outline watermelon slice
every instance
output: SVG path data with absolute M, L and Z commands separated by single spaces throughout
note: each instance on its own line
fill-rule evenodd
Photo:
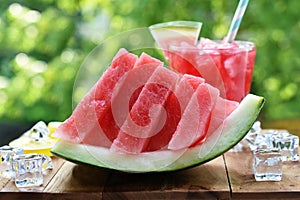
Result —
M 139 58 L 122 48 L 113 60 L 111 65 L 96 84 L 77 106 L 72 114 L 56 131 L 53 135 L 61 139 L 53 149 L 52 153 L 70 160 L 112 169 L 133 172 L 168 171 L 180 169 L 202 163 L 214 158 L 230 148 L 244 136 L 254 122 L 263 104 L 263 98 L 252 95 L 249 95 L 240 103 L 223 99 L 217 89 L 206 83 L 204 79 L 190 75 L 182 75 L 163 67 L 161 62 L 143 53 Z
M 137 61 L 137 56 L 129 53 L 125 49 L 121 49 L 114 58 L 111 65 L 91 90 L 88 95 L 85 96 L 76 108 L 73 115 L 70 116 L 53 134 L 54 137 L 58 136 L 62 139 L 70 142 L 104 146 L 109 147 L 118 134 L 119 128 L 116 124 L 111 111 L 112 91 L 122 78 L 126 77 Z
M 165 50 L 169 48 L 170 44 L 173 45 L 178 45 L 182 42 L 185 42 L 191 44 L 196 44 L 198 39 L 202 24 L 201 22 L 187 21 L 171 21 L 173 22 L 168 22 L 156 24 L 149 27 L 151 33 L 156 41 L 158 41 L 158 45 Z
M 203 140 L 206 136 L 210 115 L 215 105 L 216 99 L 218 94 L 218 90 L 205 83 L 201 83 L 197 88 L 184 111 L 183 115 L 178 125 L 177 129 L 172 138 L 169 144 L 169 149 L 176 150 L 191 146 L 195 142 Z
M 161 66 L 158 66 L 144 86 L 138 98 L 131 109 L 130 113 L 121 128 L 121 131 L 118 136 L 114 141 L 111 147 L 111 151 L 122 151 L 130 153 L 139 153 L 143 151 L 147 148 L 152 136 L 160 137 L 158 135 L 172 135 L 172 131 L 168 131 L 165 127 L 163 130 L 164 124 L 169 124 L 173 122 L 173 117 L 178 111 L 176 104 L 178 104 L 176 99 L 169 99 L 170 92 L 176 84 L 179 78 L 178 74 L 167 69 Z M 171 127 L 176 127 L 178 121 L 180 116 L 178 116 L 175 120 Z M 159 105 L 163 105 L 166 109 L 169 116 L 163 115 L 164 109 Z M 167 102 L 171 101 L 174 101 L 169 105 L 175 106 L 175 110 L 169 106 L 166 107 Z M 166 140 L 164 144 L 159 143 L 161 147 L 167 145 L 168 140 Z M 157 148 L 152 147 L 153 151 Z

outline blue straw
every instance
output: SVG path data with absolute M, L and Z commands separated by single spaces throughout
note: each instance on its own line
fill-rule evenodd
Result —
M 225 40 L 226 41 L 230 43 L 235 39 L 237 33 L 240 26 L 240 24 L 244 15 L 246 9 L 248 4 L 249 0 L 240 0 L 238 6 L 236 10 L 233 18 L 231 24 L 230 28 Z

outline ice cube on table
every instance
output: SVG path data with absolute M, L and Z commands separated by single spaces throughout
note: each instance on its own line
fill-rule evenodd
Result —
M 274 131 L 274 130 L 271 132 L 267 134 L 271 134 L 272 147 L 280 149 L 282 156 L 282 160 L 285 161 L 299 161 L 299 137 L 290 133 L 286 131 Z
M 20 155 L 24 153 L 24 149 L 16 147 L 11 147 L 6 145 L 1 147 L 0 148 L 0 178 L 10 178 L 14 176 L 14 174 L 12 170 L 12 159 L 14 155 Z
M 36 142 L 44 139 L 48 136 L 50 131 L 49 130 L 47 126 L 44 121 L 40 121 L 37 123 L 26 133 L 30 139 L 34 142 Z
M 25 154 L 21 155 L 17 155 L 13 156 L 12 163 L 12 168 L 15 173 L 15 179 L 14 177 L 15 185 L 18 187 L 27 187 L 40 186 L 43 184 L 42 163 L 42 159 L 43 159 L 42 155 L 38 154 Z
M 282 160 L 281 151 L 277 148 L 261 147 L 263 148 L 257 148 L 257 149 L 253 151 L 254 158 L 253 163 L 253 168 L 254 176 L 256 181 L 281 181 L 282 179 L 282 168 L 283 164 Z
M 261 134 L 257 134 L 256 138 L 255 136 L 254 148 L 255 148 L 254 150 L 258 148 L 267 147 L 271 147 L 269 148 L 273 147 L 272 144 L 272 134 L 264 133 L 259 133 Z
M 289 131 L 281 130 L 277 130 L 271 129 L 264 131 L 263 132 L 260 126 L 260 122 L 255 122 L 254 124 L 248 133 L 245 138 L 248 144 L 249 148 L 253 151 L 258 148 L 261 147 L 267 146 L 271 148 L 279 148 L 280 151 L 282 151 L 283 161 L 298 161 L 299 159 L 299 137 L 288 132 Z

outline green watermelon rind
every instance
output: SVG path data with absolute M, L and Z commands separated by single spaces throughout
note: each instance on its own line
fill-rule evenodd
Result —
M 202 144 L 195 147 L 177 151 L 167 150 L 148 152 L 137 154 L 121 154 L 111 152 L 108 148 L 92 146 L 88 145 L 71 143 L 61 140 L 52 148 L 51 153 L 57 156 L 76 163 L 81 163 L 114 170 L 139 173 L 174 171 L 199 165 L 207 162 L 221 155 L 230 149 L 240 141 L 248 132 L 257 118 L 264 103 L 264 98 L 249 93 L 242 101 L 238 107 L 226 118 L 222 127 L 220 127 L 221 134 L 213 134 Z

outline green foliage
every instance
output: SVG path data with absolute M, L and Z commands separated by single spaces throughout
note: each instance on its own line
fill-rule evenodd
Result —
M 105 39 L 123 31 L 144 27 L 161 22 L 180 20 L 203 21 L 201 36 L 217 39 L 222 39 L 226 34 L 238 1 L 216 0 L 187 0 L 183 1 L 169 0 L 125 0 L 76 0 L 72 1 L 62 0 L 19 0 L 2 2 L 0 8 L 0 120 L 20 121 L 55 120 L 61 121 L 68 117 L 72 110 L 72 98 L 73 86 L 77 71 L 85 58 L 91 50 Z M 300 20 L 298 16 L 300 1 L 296 0 L 264 0 L 250 2 L 236 39 L 253 41 L 257 46 L 257 56 L 252 87 L 252 93 L 264 96 L 266 101 L 262 118 L 267 120 L 285 118 L 300 118 L 300 111 L 300 93 L 297 92 L 300 84 L 300 58 L 298 54 L 300 46 L 298 37 L 300 30 Z

